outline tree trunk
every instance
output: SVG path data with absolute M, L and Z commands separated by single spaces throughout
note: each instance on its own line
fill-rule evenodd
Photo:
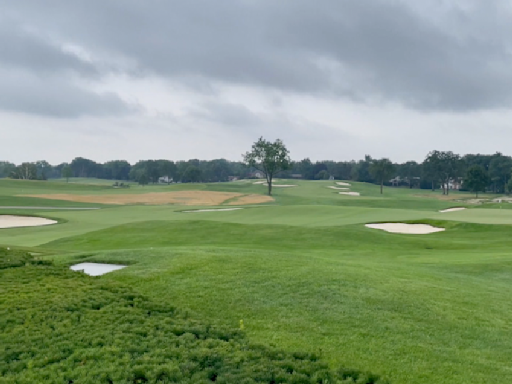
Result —
M 442 182 L 443 186 L 442 185 L 443 189 L 443 195 L 448 195 L 448 182 L 445 180 L 440 181 Z
M 432 184 L 432 192 L 435 192 L 435 183 L 433 179 Z
M 268 196 L 271 196 L 272 194 L 272 177 L 268 177 L 270 178 L 267 178 L 268 190 Z

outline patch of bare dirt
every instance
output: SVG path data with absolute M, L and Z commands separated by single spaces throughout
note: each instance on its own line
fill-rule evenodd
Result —
M 467 204 L 472 204 L 479 205 L 485 203 L 489 201 L 488 199 L 468 199 L 464 200 L 454 200 L 455 202 L 459 202 Z
M 268 203 L 276 201 L 272 198 L 273 197 L 263 195 L 251 194 L 249 195 L 245 195 L 235 199 L 234 200 L 227 203 L 226 205 L 248 205 L 253 204 Z
M 86 195 L 62 194 L 24 195 L 23 196 L 57 200 L 61 200 L 77 202 L 122 205 L 134 204 L 163 205 L 167 204 L 184 205 L 210 206 L 220 205 L 230 199 L 241 198 L 236 200 L 236 204 L 254 204 L 268 202 L 274 200 L 268 196 L 258 195 L 244 195 L 239 193 L 225 192 L 201 191 L 177 191 L 173 192 L 163 192 L 136 194 Z
M 451 195 L 447 195 L 437 194 L 431 193 L 433 194 L 418 194 L 414 195 L 415 197 L 428 198 L 440 200 L 445 201 L 463 201 L 465 200 L 461 200 L 461 195 L 455 194 Z

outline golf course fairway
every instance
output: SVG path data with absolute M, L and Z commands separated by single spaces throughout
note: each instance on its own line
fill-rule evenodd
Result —
M 275 188 L 272 198 L 265 198 L 266 186 L 249 182 L 161 185 L 114 190 L 107 185 L 71 183 L 0 180 L 0 195 L 0 214 L 41 217 L 57 222 L 50 226 L 0 229 L 0 247 L 36 254 L 39 265 L 0 269 L 6 279 L 17 281 L 26 268 L 28 286 L 36 290 L 37 270 L 50 262 L 63 270 L 80 263 L 104 263 L 128 266 L 95 278 L 76 272 L 62 272 L 71 283 L 62 285 L 70 295 L 76 287 L 108 292 L 108 303 L 115 303 L 114 294 L 130 288 L 137 298 L 124 301 L 140 303 L 141 312 L 134 319 L 143 322 L 146 312 L 159 314 L 146 325 L 152 329 L 166 322 L 161 312 L 143 307 L 145 298 L 176 309 L 195 319 L 240 332 L 252 343 L 293 354 L 297 351 L 318 355 L 331 369 L 345 368 L 373 374 L 392 384 L 492 383 L 512 381 L 512 339 L 509 334 L 512 324 L 512 211 L 506 204 L 477 206 L 463 203 L 472 196 L 454 192 L 455 201 L 439 198 L 440 193 L 387 187 L 381 196 L 378 186 L 350 181 L 350 190 L 361 196 L 339 195 L 335 181 L 293 181 L 294 188 Z M 445 231 L 427 234 L 390 233 L 365 227 L 375 223 L 427 224 Z M 0 376 L 14 374 L 9 369 L 30 372 L 30 363 L 22 363 L 28 356 L 16 355 L 16 364 L 0 366 Z M 147 204 L 148 198 L 175 192 L 184 202 Z M 0 285 L 0 310 L 6 316 L 13 314 L 1 304 L 13 292 L 7 285 Z M 0 341 L 9 339 L 8 329 L 17 329 L 8 321 L 0 321 Z M 55 285 L 41 286 L 41 294 L 50 295 L 61 279 L 46 272 Z M 213 192 L 215 204 L 197 204 L 199 195 L 205 202 Z M 187 204 L 186 191 L 194 192 L 193 205 Z M 468 209 L 444 213 L 438 212 L 453 207 Z M 135 329 L 134 343 L 145 331 Z M 0 355 L 14 356 L 0 345 Z M 110 314 L 121 313 L 124 309 L 116 307 Z M 125 195 L 119 204 L 114 201 L 119 195 Z M 86 356 L 76 364 L 85 364 Z

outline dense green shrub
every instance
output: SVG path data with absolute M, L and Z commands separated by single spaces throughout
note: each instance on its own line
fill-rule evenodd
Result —
M 18 250 L 13 250 L 8 248 L 4 248 L 0 247 L 0 270 L 7 268 L 20 267 L 29 264 L 35 265 L 36 264 L 45 264 L 47 265 L 51 263 L 45 261 L 36 259 L 29 253 L 24 251 Z
M 116 383 L 244 383 L 377 383 L 378 379 L 373 376 L 345 370 L 334 372 L 315 355 L 299 353 L 292 354 L 249 344 L 241 331 L 221 328 L 191 319 L 187 314 L 167 305 L 150 301 L 126 287 L 54 266 L 31 265 L 28 256 L 15 253 L 8 255 L 5 251 L 0 258 L 16 256 L 26 266 L 22 268 L 5 268 L 0 270 L 0 384 L 69 383 Z

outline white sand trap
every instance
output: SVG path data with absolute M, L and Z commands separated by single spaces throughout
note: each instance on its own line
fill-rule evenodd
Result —
M 333 189 L 336 190 L 348 190 L 351 188 L 344 187 L 328 186 L 327 188 Z
M 286 184 L 272 184 L 272 188 L 283 188 L 298 187 L 298 185 Z M 268 183 L 264 182 L 260 182 L 262 183 L 253 183 L 256 184 L 265 184 L 263 185 L 268 186 Z
M 351 186 L 351 184 L 344 182 L 336 182 L 337 185 L 344 186 Z
M 369 228 L 383 230 L 387 232 L 393 233 L 410 234 L 428 234 L 432 233 L 445 231 L 445 228 L 439 228 L 424 224 L 416 224 L 394 223 L 383 223 L 379 224 L 366 224 L 365 226 Z
M 512 203 L 512 199 L 511 197 L 507 197 L 503 196 L 502 197 L 496 198 L 492 200 L 492 202 L 497 203 L 501 203 L 503 202 L 508 203 Z
M 100 263 L 81 263 L 70 267 L 71 270 L 76 271 L 82 271 L 88 275 L 93 276 L 99 276 L 113 271 L 122 269 L 127 267 L 123 265 L 106 264 Z
M 25 227 L 30 227 L 43 226 L 48 225 L 57 224 L 57 221 L 44 218 L 36 217 L 21 216 L 5 215 L 0 215 L 0 229 L 12 228 Z
M 355 196 L 360 196 L 360 193 L 358 192 L 340 192 L 338 193 L 342 195 Z
M 207 212 L 218 212 L 231 211 L 240 210 L 244 208 L 224 208 L 222 209 L 209 209 L 195 210 L 181 211 L 184 213 L 190 213 Z
M 272 187 L 282 188 L 291 187 L 296 187 L 299 185 L 295 185 L 277 184 L 272 184 Z M 266 182 L 256 182 L 252 184 L 255 184 L 268 186 L 268 183 Z
M 459 207 L 453 207 L 455 208 L 444 209 L 446 210 L 441 210 L 438 212 L 443 213 L 444 213 L 460 211 L 464 210 L 467 208 Z

